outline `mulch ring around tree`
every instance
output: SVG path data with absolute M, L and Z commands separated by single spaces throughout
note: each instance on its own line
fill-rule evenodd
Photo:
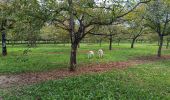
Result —
M 79 75 L 84 74 L 96 73 L 109 71 L 115 68 L 121 69 L 136 65 L 140 64 L 147 63 L 155 61 L 162 60 L 170 59 L 170 55 L 167 55 L 160 58 L 155 56 L 143 57 L 138 57 L 138 58 L 126 61 L 113 62 L 100 64 L 93 64 L 86 66 L 78 68 L 77 69 L 76 71 L 72 72 L 68 71 L 68 69 L 62 69 L 54 70 L 46 72 L 33 72 L 25 73 L 14 75 L 0 75 L 0 89 L 3 89 L 18 86 L 33 84 L 43 82 L 49 80 L 53 80 L 60 79 L 68 77 L 75 76 Z

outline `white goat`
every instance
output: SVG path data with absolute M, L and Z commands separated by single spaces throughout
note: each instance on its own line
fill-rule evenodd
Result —
M 94 52 L 93 51 L 89 51 L 88 53 L 88 57 L 89 59 L 93 57 L 94 57 Z
M 99 48 L 98 53 L 99 58 L 102 58 L 104 54 L 103 50 L 101 48 L 100 50 Z

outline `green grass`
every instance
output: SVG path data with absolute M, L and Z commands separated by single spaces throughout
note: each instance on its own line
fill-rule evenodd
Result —
M 58 80 L 53 80 L 44 82 L 37 84 L 21 87 L 12 87 L 14 88 L 0 90 L 0 96 L 5 100 L 34 100 L 40 98 L 43 100 L 51 100 L 56 99 L 63 100 L 61 99 L 70 100 L 90 100 L 88 99 L 97 100 L 115 100 L 119 99 L 124 100 L 128 99 L 131 100 L 170 100 L 170 60 L 161 60 L 157 62 L 148 63 L 130 67 L 125 69 L 114 69 L 108 72 L 95 74 L 87 74 L 79 76 L 71 77 Z M 68 45 L 65 47 L 61 45 L 40 45 L 36 48 L 32 48 L 30 53 L 26 56 L 22 55 L 23 50 L 27 48 L 22 45 L 12 47 L 8 45 L 8 52 L 9 52 L 7 57 L 1 57 L 0 70 L 0 74 L 17 73 L 39 71 L 45 71 L 52 70 L 58 68 L 64 68 L 68 67 L 69 59 L 70 46 Z M 132 58 L 141 56 L 145 56 L 156 55 L 157 50 L 157 46 L 146 44 L 137 44 L 134 49 L 130 49 L 130 44 L 113 45 L 113 50 L 111 51 L 108 50 L 108 44 L 103 44 L 101 48 L 96 44 L 81 44 L 81 46 L 78 50 L 78 64 L 81 65 L 93 63 L 98 63 L 114 61 L 125 61 Z M 103 59 L 99 59 L 95 57 L 92 59 L 87 59 L 86 51 L 91 50 L 97 51 L 100 48 L 104 49 L 105 55 Z M 170 50 L 164 50 L 162 54 L 170 54 Z
M 64 45 L 40 45 L 39 44 L 37 48 L 31 48 L 32 52 L 25 56 L 22 55 L 23 51 L 27 48 L 23 45 L 19 45 L 12 47 L 13 46 L 8 46 L 8 56 L 6 57 L 0 57 L 0 62 L 1 60 L 0 67 L 0 74 L 18 73 L 29 72 L 44 71 L 51 70 L 59 68 L 67 68 L 69 65 L 70 45 L 62 46 Z M 108 44 L 103 44 L 101 48 L 98 44 L 81 44 L 81 46 L 78 50 L 78 55 L 77 59 L 78 61 L 78 65 L 84 65 L 92 63 L 99 63 L 113 61 L 124 61 L 135 57 L 142 56 L 156 55 L 157 51 L 157 46 L 153 46 L 148 44 L 136 44 L 134 49 L 130 49 L 130 44 L 125 43 L 119 45 L 121 46 L 113 45 L 113 50 L 111 51 L 108 50 Z M 100 48 L 104 49 L 105 54 L 103 59 L 98 59 L 96 54 L 93 59 L 87 59 L 87 51 L 92 50 L 96 51 Z M 163 51 L 163 54 L 170 54 L 170 50 L 165 50 L 167 51 Z
M 4 99 L 5 100 L 35 100 L 36 98 L 40 98 L 43 100 L 51 100 L 55 99 L 64 100 L 62 99 L 69 100 L 90 100 L 88 99 L 97 100 L 119 100 L 117 99 L 124 100 L 128 100 L 126 99 L 133 100 L 169 100 L 170 98 L 170 60 L 162 60 L 162 61 L 139 65 L 128 68 L 123 70 L 113 69 L 112 71 L 99 74 L 83 75 L 59 80 L 49 81 L 38 84 L 20 88 L 4 92 L 0 92 L 0 93 Z

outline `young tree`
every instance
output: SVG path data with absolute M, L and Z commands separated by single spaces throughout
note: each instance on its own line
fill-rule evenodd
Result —
M 145 27 L 138 24 L 142 22 L 138 22 L 132 21 L 128 24 L 129 26 L 129 27 L 128 31 L 130 35 L 130 37 L 132 40 L 131 44 L 131 48 L 134 48 L 134 44 L 137 38 L 142 35 L 144 28 Z
M 94 32 L 90 32 L 90 34 L 104 37 L 108 37 L 106 38 L 109 39 L 109 50 L 112 50 L 112 46 L 113 38 L 116 36 L 118 36 L 118 34 L 121 34 L 121 31 L 123 27 L 122 26 L 120 23 L 115 23 L 115 25 L 111 24 L 113 25 L 101 26 L 97 26 L 99 27 L 95 30 L 92 31 Z
M 144 8 L 145 10 L 145 5 L 142 5 L 136 9 L 132 12 L 123 18 L 127 19 L 126 20 L 125 28 L 126 26 L 127 28 L 127 30 L 130 35 L 130 37 L 132 40 L 131 44 L 131 48 L 134 48 L 135 40 L 136 42 L 137 38 L 141 36 L 144 31 L 144 27 L 145 29 L 144 25 L 145 23 L 143 22 L 145 22 L 144 18 L 145 12 Z
M 166 36 L 170 34 L 169 29 L 168 29 L 170 25 L 170 6 L 168 2 L 168 0 L 154 0 L 156 1 L 152 1 L 148 6 L 146 10 L 147 12 L 147 13 L 145 17 L 145 20 L 147 20 L 147 24 L 146 25 L 150 27 L 153 31 L 157 33 L 159 37 L 159 46 L 157 56 L 160 57 L 161 57 L 161 53 L 163 44 L 164 36 Z

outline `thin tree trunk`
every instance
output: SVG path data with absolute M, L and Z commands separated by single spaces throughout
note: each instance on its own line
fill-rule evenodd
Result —
M 109 50 L 112 50 L 112 35 L 110 35 L 110 38 L 109 41 L 110 39 Z
M 166 49 L 168 49 L 170 40 L 168 38 L 167 41 Z
M 159 46 L 160 45 L 160 41 L 159 39 L 157 45 Z
M 77 58 L 76 60 L 77 54 L 76 56 L 77 52 L 77 44 L 71 44 L 71 48 L 70 59 L 70 71 L 75 71 L 77 63 Z
M 131 44 L 131 48 L 134 48 L 134 45 L 136 38 L 133 38 Z
M 63 44 L 64 48 L 66 43 L 64 39 Z
M 8 55 L 7 54 L 6 41 L 6 35 L 5 31 L 2 31 L 2 55 L 4 56 Z
M 12 46 L 16 45 L 15 44 L 15 40 L 10 41 L 12 42 Z
M 8 44 L 10 44 L 8 39 L 7 43 L 8 41 Z
M 163 44 L 163 36 L 158 37 L 161 39 L 159 40 L 160 42 L 158 50 L 158 52 L 157 56 L 160 57 L 161 57 L 161 53 Z
M 101 48 L 102 43 L 102 39 L 100 39 L 99 41 L 99 45 Z
M 118 39 L 118 47 L 120 43 L 120 39 Z

